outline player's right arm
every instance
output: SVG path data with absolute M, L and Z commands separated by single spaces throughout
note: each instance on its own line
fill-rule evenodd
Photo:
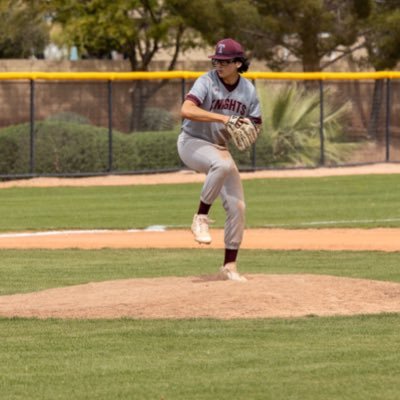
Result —
M 200 122 L 220 122 L 225 124 L 229 120 L 229 116 L 208 111 L 201 108 L 193 101 L 190 99 L 186 99 L 183 103 L 181 110 L 181 116 L 184 118 Z

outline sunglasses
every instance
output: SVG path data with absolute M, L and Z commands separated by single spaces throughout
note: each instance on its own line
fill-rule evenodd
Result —
M 235 62 L 235 60 L 233 59 L 228 60 L 224 60 L 212 59 L 211 62 L 213 66 L 214 67 L 218 66 L 216 65 L 226 66 L 230 64 Z

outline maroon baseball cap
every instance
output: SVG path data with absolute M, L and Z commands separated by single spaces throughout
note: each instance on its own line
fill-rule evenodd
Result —
M 230 59 L 244 57 L 244 51 L 242 47 L 239 43 L 234 40 L 230 38 L 226 38 L 219 41 L 215 48 L 215 54 L 208 57 L 208 58 L 220 60 L 228 60 Z

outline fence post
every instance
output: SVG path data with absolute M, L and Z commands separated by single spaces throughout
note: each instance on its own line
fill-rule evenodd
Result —
M 325 164 L 325 153 L 324 132 L 324 107 L 323 80 L 319 80 L 320 101 L 320 132 L 319 130 L 320 138 L 320 166 L 324 166 Z
M 186 82 L 185 78 L 182 78 L 181 83 L 181 96 L 182 104 L 184 100 L 186 95 Z
M 251 147 L 251 165 L 253 170 L 255 171 L 256 169 L 256 155 L 257 157 L 256 150 L 256 141 Z M 252 84 L 253 82 L 254 87 L 256 87 L 256 80 L 254 79 L 252 79 Z
M 391 120 L 390 116 L 391 110 L 391 79 L 388 78 L 386 81 L 386 123 L 385 121 L 386 129 L 385 133 L 386 139 L 386 162 L 390 162 L 390 147 L 391 141 L 390 126 Z
M 182 78 L 181 83 L 181 103 L 182 105 L 184 101 L 186 96 L 186 79 L 184 78 Z M 178 157 L 181 168 L 184 168 L 185 166 L 182 160 Z M 181 122 L 183 122 L 183 118 L 181 116 Z
M 112 81 L 108 79 L 108 172 L 111 172 L 113 168 L 113 116 L 112 111 L 113 113 L 112 91 Z
M 30 170 L 30 174 L 33 174 L 35 169 L 35 83 L 33 79 L 31 79 L 30 82 Z

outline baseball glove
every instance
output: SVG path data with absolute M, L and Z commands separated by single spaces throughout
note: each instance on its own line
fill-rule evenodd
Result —
M 259 129 L 247 118 L 240 117 L 233 114 L 225 125 L 228 132 L 235 146 L 241 151 L 248 149 L 257 139 L 259 134 Z

